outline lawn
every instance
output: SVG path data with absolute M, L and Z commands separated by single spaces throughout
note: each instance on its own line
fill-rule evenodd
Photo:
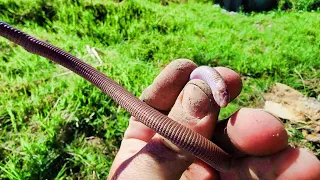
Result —
M 315 10 L 316 0 L 295 0 L 269 12 L 230 14 L 208 2 L 171 3 L 167 6 L 161 5 L 160 0 L 126 0 L 122 2 L 97 0 L 0 0 L 0 19 L 28 33 L 53 44 L 69 52 L 95 67 L 121 84 L 131 92 L 137 96 L 149 85 L 165 65 L 176 58 L 188 58 L 200 65 L 223 66 L 231 68 L 240 74 L 243 79 L 244 88 L 240 96 L 223 111 L 220 118 L 225 118 L 241 107 L 262 107 L 263 101 L 261 94 L 267 91 L 276 82 L 287 84 L 309 97 L 314 97 L 320 100 L 320 29 L 320 12 Z M 44 179 L 48 178 L 65 179 L 101 179 L 106 178 L 128 123 L 129 114 L 91 84 L 78 76 L 44 58 L 29 53 L 3 38 L 0 39 L 0 179 Z M 297 144 L 319 153 L 319 144 L 305 142 L 301 132 L 290 126 L 286 126 L 290 136 L 290 141 L 293 145 Z M 95 48 L 102 60 L 90 55 L 88 48 Z

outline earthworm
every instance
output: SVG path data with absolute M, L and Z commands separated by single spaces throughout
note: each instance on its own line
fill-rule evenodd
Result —
M 161 113 L 136 97 L 115 81 L 103 74 L 91 66 L 82 61 L 76 57 L 50 44 L 35 38 L 15 28 L 4 22 L 0 21 L 0 35 L 21 46 L 26 50 L 31 53 L 42 56 L 59 64 L 67 68 L 81 76 L 90 82 L 112 98 L 116 102 L 140 122 L 144 124 L 180 148 L 190 153 L 219 171 L 229 171 L 232 165 L 232 156 L 227 153 L 215 144 L 206 138 Z M 208 70 L 208 67 L 200 67 L 192 73 L 191 78 L 201 78 L 208 83 L 212 90 L 222 92 L 223 97 L 216 93 L 214 96 L 218 104 L 225 106 L 227 102 L 227 91 L 224 90 L 225 86 L 219 73 L 214 70 Z M 213 80 L 208 79 L 213 77 Z

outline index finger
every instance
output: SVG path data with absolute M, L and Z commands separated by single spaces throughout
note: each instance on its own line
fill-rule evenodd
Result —
M 190 73 L 198 66 L 190 60 L 186 59 L 178 59 L 169 63 L 154 80 L 153 83 L 144 90 L 140 98 L 142 100 L 154 108 L 166 114 L 171 109 L 175 102 L 179 94 L 189 80 Z M 155 132 L 143 124 L 139 122 L 132 116 L 129 122 L 129 126 L 125 132 L 124 139 L 132 138 L 141 140 L 147 142 L 154 136 Z
M 196 64 L 190 60 L 186 59 L 177 59 L 166 66 L 164 70 L 157 76 L 151 86 L 147 87 L 142 94 L 140 99 L 144 100 L 148 104 L 161 111 L 169 111 L 174 104 L 176 99 L 181 91 L 187 83 L 189 81 L 189 77 L 192 71 L 197 68 Z

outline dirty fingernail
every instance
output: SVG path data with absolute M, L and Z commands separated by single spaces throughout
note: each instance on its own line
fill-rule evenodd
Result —
M 142 100 L 153 107 L 159 110 L 165 111 L 169 111 L 172 107 L 177 97 L 185 85 L 189 80 L 189 74 L 198 66 L 190 60 L 186 59 L 179 59 L 172 62 L 167 66 L 163 70 L 156 78 L 153 83 L 149 87 L 145 89 L 140 98 Z
M 182 106 L 185 111 L 187 114 L 196 118 L 201 119 L 207 115 L 209 111 L 211 105 L 212 98 L 210 98 L 210 94 L 212 96 L 211 92 L 208 86 L 206 86 L 203 82 L 196 80 L 194 81 L 190 81 L 186 86 L 183 92 L 182 102 Z

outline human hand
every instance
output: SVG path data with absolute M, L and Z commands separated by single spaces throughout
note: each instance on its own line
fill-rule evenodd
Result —
M 109 173 L 109 179 L 183 179 L 262 179 L 318 179 L 320 175 L 320 162 L 314 155 L 305 150 L 288 147 L 288 137 L 283 125 L 277 118 L 262 110 L 246 108 L 241 109 L 232 115 L 227 121 L 217 122 L 220 109 L 217 105 L 212 103 L 209 99 L 212 95 L 208 86 L 199 80 L 189 81 L 189 74 L 198 66 L 189 60 L 182 59 L 174 61 L 168 65 L 148 88 L 143 92 L 141 99 L 153 107 L 166 114 L 173 119 L 185 125 L 209 139 L 213 139 L 228 152 L 236 157 L 233 168 L 228 172 L 221 173 L 217 171 L 188 153 L 181 150 L 162 138 L 152 130 L 131 117 L 120 148 Z M 218 67 L 217 69 L 227 83 L 230 93 L 231 101 L 240 94 L 242 86 L 240 76 L 228 68 Z

